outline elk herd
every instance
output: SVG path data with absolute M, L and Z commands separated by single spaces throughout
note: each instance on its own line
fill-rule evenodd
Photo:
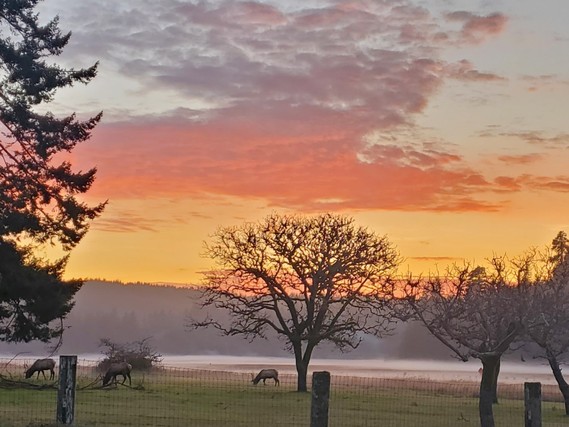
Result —
M 106 371 L 102 381 L 102 385 L 103 387 L 113 383 L 117 383 L 117 376 L 122 376 L 123 380 L 121 384 L 124 384 L 128 377 L 129 385 L 132 385 L 131 378 L 132 365 L 126 362 L 119 362 L 117 363 L 111 363 L 109 367 Z M 32 377 L 37 372 L 37 379 L 39 379 L 40 372 L 45 380 L 47 378 L 44 371 L 50 371 L 50 375 L 49 379 L 53 380 L 55 376 L 55 369 L 56 361 L 50 358 L 43 359 L 37 359 L 30 367 L 25 370 L 25 378 L 28 379 Z
M 124 361 L 123 362 L 111 363 L 102 379 L 102 386 L 104 387 L 110 384 L 117 383 L 117 377 L 122 376 L 122 383 L 123 385 L 128 377 L 129 386 L 132 386 L 131 377 L 132 365 Z M 29 379 L 37 372 L 37 379 L 39 379 L 40 372 L 45 380 L 46 378 L 45 371 L 50 371 L 50 375 L 49 379 L 53 380 L 55 376 L 55 368 L 56 362 L 50 358 L 46 358 L 44 359 L 37 359 L 25 372 L 25 378 Z M 263 369 L 255 376 L 251 374 L 252 378 L 251 382 L 256 385 L 262 380 L 265 385 L 268 378 L 269 379 L 273 380 L 275 386 L 281 385 L 278 376 L 278 371 L 275 369 Z

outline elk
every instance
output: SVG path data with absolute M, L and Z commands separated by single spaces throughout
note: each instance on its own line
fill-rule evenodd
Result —
M 257 376 L 252 379 L 252 383 L 255 385 L 261 380 L 263 380 L 263 384 L 265 384 L 266 379 L 273 379 L 275 383 L 275 386 L 280 385 L 280 382 L 278 378 L 278 371 L 274 369 L 262 369 L 257 375 Z
M 114 383 L 118 382 L 117 381 L 117 376 L 120 375 L 124 378 L 121 384 L 124 384 L 127 377 L 129 380 L 129 385 L 131 385 L 131 376 L 130 374 L 132 369 L 132 365 L 124 361 L 122 362 L 112 363 L 106 372 L 103 381 L 103 386 L 109 384 L 112 377 Z
M 33 374 L 37 372 L 37 380 L 39 378 L 40 371 L 46 380 L 46 376 L 44 371 L 49 370 L 50 372 L 50 381 L 54 378 L 55 374 L 54 369 L 56 364 L 54 360 L 49 358 L 45 359 L 37 359 L 32 365 L 32 366 L 25 371 L 25 378 L 27 379 L 33 376 Z

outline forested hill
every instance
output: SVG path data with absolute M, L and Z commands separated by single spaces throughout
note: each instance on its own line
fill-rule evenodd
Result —
M 165 354 L 210 354 L 280 356 L 288 355 L 278 339 L 247 341 L 238 337 L 225 337 L 213 330 L 190 330 L 185 326 L 189 315 L 199 318 L 205 316 L 198 303 L 199 292 L 190 288 L 141 284 L 127 284 L 99 281 L 87 281 L 76 296 L 76 303 L 65 324 L 70 328 L 64 333 L 64 342 L 59 354 L 100 353 L 99 340 L 106 337 L 116 342 L 123 343 L 151 337 L 150 343 L 159 352 Z M 365 339 L 358 349 L 343 355 L 330 347 L 320 346 L 315 357 L 328 357 L 372 358 L 377 357 L 430 358 L 448 358 L 449 352 L 419 327 L 400 326 L 394 336 L 381 340 L 371 337 Z M 45 352 L 46 345 L 42 343 L 11 345 L 0 343 L 0 353 L 14 353 L 22 351 L 38 354 Z M 214 313 L 220 317 L 224 313 Z

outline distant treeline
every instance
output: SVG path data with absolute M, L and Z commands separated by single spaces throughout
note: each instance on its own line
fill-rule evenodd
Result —
M 115 342 L 129 342 L 149 337 L 154 348 L 162 354 L 215 354 L 269 356 L 287 356 L 282 343 L 276 339 L 248 341 L 238 337 L 225 337 L 212 330 L 188 330 L 186 326 L 188 316 L 203 317 L 199 303 L 199 292 L 192 288 L 136 283 L 124 283 L 93 280 L 86 282 L 76 296 L 76 303 L 66 322 L 68 328 L 64 334 L 63 345 L 59 354 L 100 353 L 99 340 L 106 337 Z M 394 335 L 380 340 L 374 337 L 363 337 L 363 341 L 359 348 L 341 356 L 351 358 L 373 358 L 377 357 L 398 358 L 449 359 L 450 352 L 419 325 L 411 324 L 397 325 Z M 16 345 L 0 343 L 0 353 L 14 353 L 24 351 L 36 354 L 45 352 L 46 344 L 36 342 Z M 342 354 L 330 346 L 322 345 L 317 348 L 316 358 L 338 357 Z M 210 313 L 220 316 L 224 313 Z

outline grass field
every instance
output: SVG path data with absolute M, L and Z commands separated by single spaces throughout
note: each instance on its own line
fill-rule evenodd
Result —
M 280 388 L 270 384 L 253 386 L 246 374 L 175 369 L 159 370 L 150 374 L 133 373 L 133 388 L 119 386 L 112 389 L 101 389 L 94 383 L 97 374 L 91 369 L 81 369 L 78 374 L 78 389 L 76 393 L 75 425 L 79 427 L 98 426 L 304 426 L 310 426 L 311 393 L 296 393 L 294 376 L 282 377 Z M 332 383 L 329 414 L 329 427 L 379 426 L 384 427 L 415 426 L 430 427 L 479 425 L 476 393 L 478 385 L 470 383 L 445 383 L 418 381 L 336 377 L 332 376 Z M 54 426 L 57 391 L 53 388 L 35 390 L 18 387 L 0 388 L 0 427 L 25 426 Z M 524 425 L 523 385 L 501 387 L 501 401 L 495 408 L 496 425 L 507 427 Z M 542 404 L 543 426 L 569 426 L 569 417 L 564 416 L 563 403 L 547 401 Z M 33 380 L 33 384 L 51 384 L 43 380 Z M 544 388 L 544 395 L 556 391 Z

